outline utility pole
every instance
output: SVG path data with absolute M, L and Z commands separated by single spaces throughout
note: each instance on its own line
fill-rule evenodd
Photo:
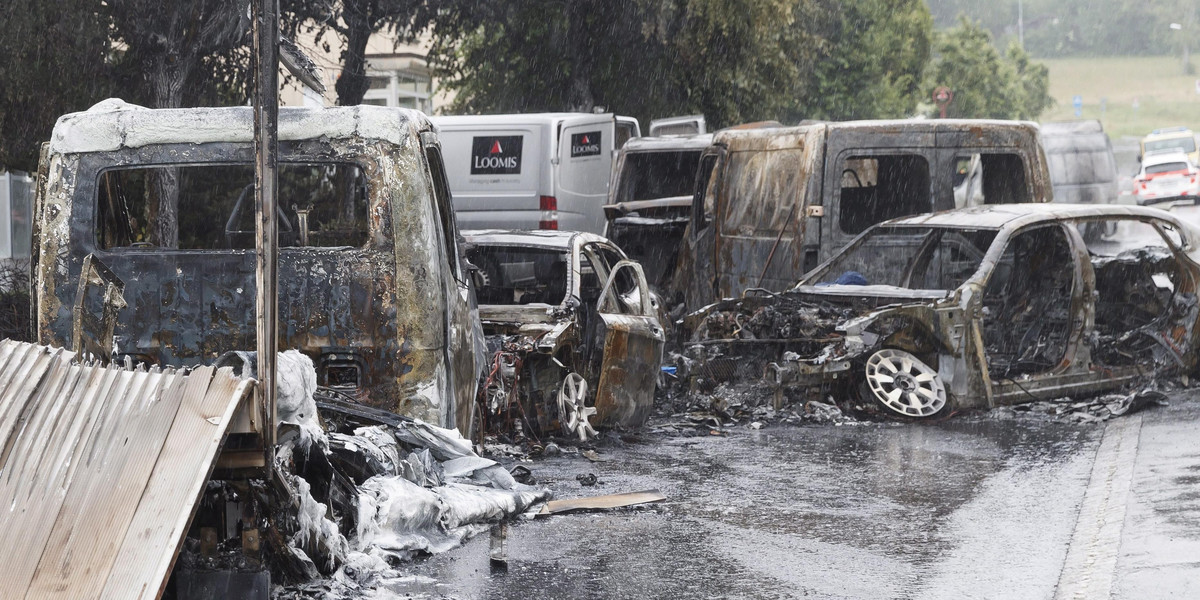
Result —
M 277 283 L 278 241 L 277 237 L 278 131 L 279 0 L 255 0 L 254 30 L 253 35 L 255 63 L 254 124 L 256 234 L 256 297 L 257 375 L 256 398 L 264 410 L 263 434 L 268 473 L 273 469 L 276 434 Z
M 1024 51 L 1024 40 L 1023 17 L 1023 0 L 1017 0 L 1018 9 L 1017 22 L 1018 37 L 1019 47 Z

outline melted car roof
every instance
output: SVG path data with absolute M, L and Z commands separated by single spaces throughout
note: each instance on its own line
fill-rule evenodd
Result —
M 110 98 L 95 105 L 86 111 L 67 114 L 58 119 L 51 136 L 50 151 L 57 153 L 101 152 L 159 144 L 188 143 L 197 144 L 214 142 L 249 143 L 254 141 L 254 110 L 250 107 L 150 109 Z M 358 138 L 383 140 L 399 145 L 413 136 L 415 131 L 431 130 L 432 126 L 423 113 L 407 109 L 360 105 L 358 106 L 319 108 L 281 107 L 278 116 L 278 134 L 281 141 L 325 138 L 336 139 Z
M 1148 207 L 1125 205 L 1101 205 L 1033 203 L 978 206 L 899 218 L 880 224 L 885 227 L 897 226 L 902 227 L 921 226 L 990 229 L 1017 228 L 1040 222 L 1050 222 L 1065 219 L 1108 217 L 1146 217 L 1162 219 L 1174 223 L 1179 223 L 1179 219 L 1165 211 Z

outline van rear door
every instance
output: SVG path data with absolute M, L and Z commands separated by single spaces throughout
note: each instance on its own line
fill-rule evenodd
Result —
M 539 198 L 550 185 L 543 181 L 547 141 L 546 126 L 541 124 L 464 124 L 440 125 L 438 137 L 442 146 L 446 171 L 450 184 L 457 221 L 462 229 L 537 229 L 541 214 Z
M 612 164 L 615 132 L 613 115 L 588 115 L 563 119 L 558 142 L 558 165 L 555 186 L 557 205 L 559 229 L 583 231 L 602 234 L 606 223 L 602 207 L 606 202 Z

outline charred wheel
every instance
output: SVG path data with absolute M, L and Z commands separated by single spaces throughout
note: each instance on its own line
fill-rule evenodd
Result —
M 912 354 L 899 349 L 882 349 L 871 355 L 865 365 L 865 386 L 870 395 L 889 412 L 902 416 L 914 418 L 929 418 L 941 413 L 947 405 L 945 385 L 935 370 Z

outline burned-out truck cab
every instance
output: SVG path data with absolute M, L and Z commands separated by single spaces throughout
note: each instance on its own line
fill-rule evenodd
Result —
M 223 352 L 255 348 L 255 233 L 253 115 L 251 108 L 146 109 L 110 99 L 85 112 L 62 116 L 42 154 L 35 213 L 32 290 L 33 321 L 37 341 L 117 360 L 184 366 L 213 363 Z M 278 280 L 279 348 L 296 348 L 314 360 L 319 384 L 352 394 L 358 402 L 469 432 L 478 378 L 477 340 L 481 331 L 463 261 L 439 147 L 432 125 L 421 112 L 359 106 L 318 109 L 282 108 L 279 115 Z
M 1053 193 L 1036 123 L 980 120 L 895 120 L 891 121 L 807 122 L 795 127 L 721 130 L 701 157 L 691 215 L 668 302 L 694 310 L 722 298 L 738 297 L 751 287 L 780 292 L 873 225 L 897 217 L 979 205 L 1051 201 Z

